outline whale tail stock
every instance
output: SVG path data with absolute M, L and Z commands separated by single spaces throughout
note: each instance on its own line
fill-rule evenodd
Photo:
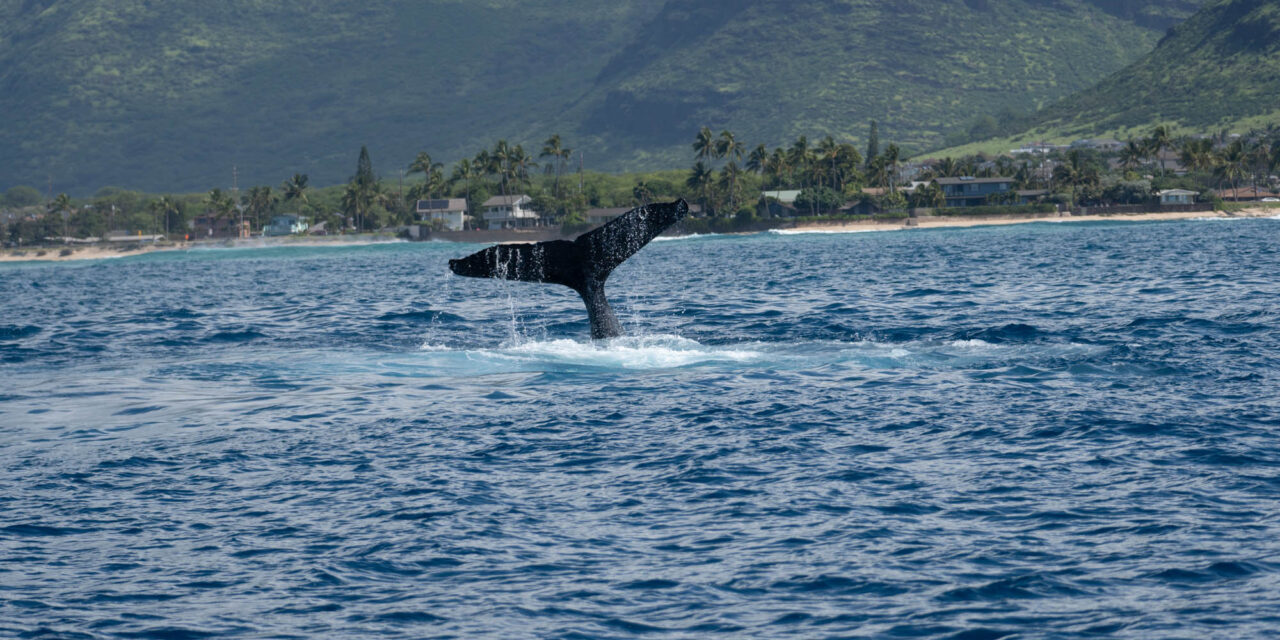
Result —
M 559 240 L 546 242 L 492 246 L 462 259 L 450 260 L 449 267 L 456 274 L 461 276 L 559 284 L 570 288 L 579 293 L 587 307 L 593 340 L 622 336 L 621 327 L 605 296 L 604 285 L 611 272 L 688 213 L 688 204 L 682 199 L 671 203 L 645 205 L 629 211 L 599 228 L 580 236 L 573 241 Z

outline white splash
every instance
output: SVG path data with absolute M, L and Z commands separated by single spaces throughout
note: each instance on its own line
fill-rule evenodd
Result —
M 663 242 L 684 241 L 718 237 L 725 234 L 688 234 L 690 235 L 676 236 L 661 236 L 654 238 L 653 242 Z
M 806 229 L 777 229 L 766 231 L 767 234 L 784 236 L 818 234 L 842 234 L 865 233 L 878 233 L 899 231 L 902 229 L 886 228 L 810 228 Z
M 528 342 L 488 353 L 497 357 L 518 360 L 529 360 L 569 365 L 624 369 L 665 369 L 720 362 L 743 363 L 761 360 L 765 355 L 759 351 L 737 348 L 720 348 L 704 346 L 696 341 L 672 335 L 653 335 L 618 338 L 594 342 L 581 342 L 565 339 L 549 341 Z

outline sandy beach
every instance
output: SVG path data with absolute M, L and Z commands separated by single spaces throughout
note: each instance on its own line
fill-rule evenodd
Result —
M 257 238 L 221 241 L 164 243 L 152 245 L 135 246 L 131 248 L 101 245 L 83 245 L 66 247 L 56 246 L 18 250 L 12 249 L 0 251 L 0 262 L 57 261 L 96 260 L 111 259 L 156 252 L 198 249 L 235 248 L 241 249 L 292 246 L 331 246 L 381 244 L 404 241 L 387 235 L 366 234 L 358 236 L 336 236 L 295 238 L 289 237 L 273 239 Z
M 957 228 L 1035 223 L 1085 222 L 1104 221 L 1126 221 L 1130 222 L 1186 220 L 1215 218 L 1228 219 L 1273 217 L 1280 214 L 1280 208 L 1257 207 L 1234 212 L 1218 211 L 1145 213 L 1141 214 L 1092 215 L 1077 216 L 1068 215 L 992 216 L 927 216 L 914 219 L 915 224 L 908 224 L 906 220 L 865 221 L 855 222 L 808 223 L 793 228 L 778 230 L 783 233 L 808 233 L 900 230 L 914 228 Z
M 1136 222 L 1217 218 L 1226 219 L 1275 217 L 1280 214 L 1280 207 L 1260 207 L 1231 212 L 1217 211 L 1074 216 L 1070 215 L 990 216 L 929 216 L 917 218 L 910 224 L 905 220 L 843 222 L 839 221 L 808 223 L 773 231 L 784 234 L 869 232 L 911 229 L 957 228 L 1051 222 L 1129 221 Z M 160 251 L 186 250 L 196 248 L 242 248 L 284 246 L 309 246 L 375 244 L 399 241 L 387 236 L 370 236 L 366 235 L 313 238 L 254 239 L 232 242 L 202 242 L 148 245 L 129 249 L 95 245 L 68 247 L 55 247 L 0 251 L 0 262 L 96 260 L 111 259 Z

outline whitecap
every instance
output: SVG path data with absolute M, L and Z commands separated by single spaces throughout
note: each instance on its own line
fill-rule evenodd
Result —
M 654 238 L 653 242 L 667 242 L 693 240 L 707 238 L 716 238 L 725 234 L 688 234 L 690 235 L 672 236 L 661 236 Z
M 895 228 L 872 228 L 868 229 L 858 228 L 833 228 L 829 229 L 821 228 L 810 228 L 808 229 L 778 229 L 770 230 L 764 233 L 775 235 L 788 236 L 797 235 L 820 234 L 838 234 L 894 232 L 902 230 Z

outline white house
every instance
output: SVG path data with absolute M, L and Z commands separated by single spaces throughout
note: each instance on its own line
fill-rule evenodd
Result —
M 1171 189 L 1158 192 L 1161 205 L 1173 205 L 1194 204 L 1196 198 L 1199 194 L 1198 192 L 1179 189 Z
M 482 205 L 484 209 L 483 217 L 489 229 L 510 228 L 525 228 L 538 226 L 540 219 L 538 213 L 531 208 L 532 198 L 526 195 L 520 194 L 507 196 L 495 196 L 485 201 Z
M 264 230 L 264 236 L 283 236 L 297 234 L 307 231 L 309 225 L 300 215 L 294 214 L 287 214 L 273 217 L 270 223 Z
M 459 198 L 457 199 L 440 199 L 418 200 L 416 206 L 416 213 L 419 221 L 429 223 L 440 221 L 449 231 L 462 231 L 465 227 L 465 219 L 467 208 L 467 203 L 465 199 Z

